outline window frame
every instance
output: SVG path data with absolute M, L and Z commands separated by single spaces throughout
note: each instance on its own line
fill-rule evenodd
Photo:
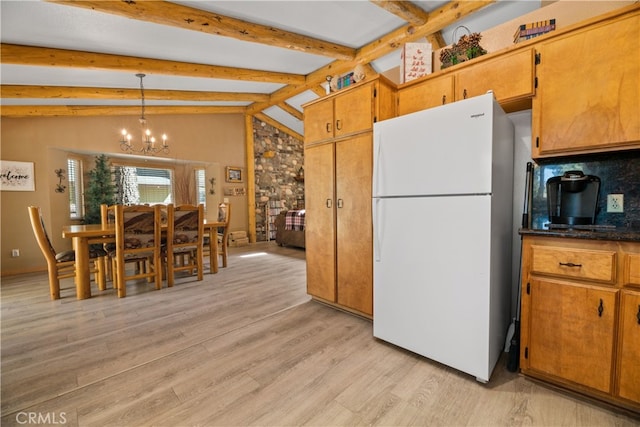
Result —
M 83 219 L 85 214 L 84 203 L 84 166 L 83 161 L 80 157 L 71 155 L 67 157 L 67 175 L 69 196 L 68 200 L 69 218 L 74 221 Z M 76 212 L 74 216 L 73 202 L 72 198 L 75 199 Z M 72 168 L 72 163 L 76 165 Z
M 174 168 L 160 165 L 156 165 L 140 164 L 136 162 L 128 162 L 119 160 L 117 161 L 112 161 L 112 168 L 114 180 L 116 175 L 115 172 L 116 168 L 121 167 L 129 167 L 139 169 L 146 169 L 167 171 L 169 175 L 169 196 L 170 201 L 165 200 L 160 202 L 158 201 L 152 201 L 140 199 L 139 204 L 147 204 L 151 205 L 160 204 L 174 203 L 175 199 L 175 182 L 176 172 Z M 138 190 L 140 190 L 140 183 L 138 183 Z M 146 192 L 139 192 L 141 196 Z
M 196 167 L 194 170 L 195 192 L 195 196 L 196 204 L 203 204 L 206 211 L 207 188 L 206 190 L 206 171 L 204 167 Z

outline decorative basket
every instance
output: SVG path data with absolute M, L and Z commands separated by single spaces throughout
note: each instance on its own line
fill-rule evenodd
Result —
M 483 36 L 479 33 L 471 33 L 467 27 L 463 26 L 459 26 L 454 30 L 453 37 L 455 41 L 457 31 L 461 28 L 465 29 L 470 34 L 463 35 L 459 38 L 458 42 L 453 44 L 450 48 L 444 49 L 440 52 L 441 70 L 457 64 L 486 54 L 488 52 L 480 46 L 480 41 Z

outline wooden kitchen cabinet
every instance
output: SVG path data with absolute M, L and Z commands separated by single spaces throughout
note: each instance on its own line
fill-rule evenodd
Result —
M 542 42 L 536 46 L 540 54 L 540 63 L 537 67 L 538 89 L 533 99 L 533 115 L 532 154 L 533 158 L 624 149 L 640 148 L 640 78 L 640 13 L 637 9 L 630 13 L 608 19 Z
M 372 162 L 372 133 L 368 132 L 334 142 L 307 147 L 305 151 L 306 235 L 307 291 L 310 295 L 369 316 L 373 313 L 371 186 Z
M 640 243 L 528 235 L 524 235 L 522 256 L 521 341 L 520 367 L 523 374 L 638 412 L 640 407 L 640 321 L 636 316 L 640 315 L 640 283 L 636 283 L 640 269 Z
M 616 297 L 617 290 L 551 280 L 531 279 L 527 297 L 530 301 L 529 324 L 530 326 L 527 360 L 527 369 L 550 375 L 607 393 L 611 388 Z
M 620 322 L 619 329 L 620 333 L 619 340 L 619 347 L 617 364 L 618 368 L 617 387 L 617 391 L 616 395 L 622 398 L 636 403 L 640 402 L 640 291 L 623 290 L 621 297 Z
M 629 400 L 633 402 L 640 402 L 640 251 L 633 253 L 624 252 L 623 269 L 620 311 L 619 337 L 617 381 L 616 395 L 623 399 Z
M 506 105 L 532 97 L 535 92 L 535 82 L 534 78 L 535 64 L 535 53 L 533 47 L 515 52 L 506 53 L 478 63 L 472 67 L 465 68 L 456 73 L 455 94 L 456 101 L 484 94 L 491 89 L 496 99 L 503 107 L 507 111 Z
M 305 181 L 307 292 L 315 298 L 322 301 L 370 318 L 373 313 L 373 254 L 371 202 L 372 158 L 372 130 L 374 121 L 395 117 L 395 94 L 390 85 L 379 78 L 344 90 L 304 106 L 305 124 Z M 332 122 L 327 121 L 328 111 L 332 111 Z M 308 129 L 315 129 L 320 132 L 308 133 Z
M 398 115 L 402 115 L 445 104 L 454 101 L 454 78 L 452 74 L 450 74 L 424 80 L 398 91 Z
M 305 145 L 320 141 L 332 139 L 334 135 L 334 106 L 333 102 L 319 102 L 305 107 L 304 131 L 305 129 Z M 311 117 L 314 119 L 307 119 L 307 117 Z
M 372 214 L 372 135 L 369 133 L 336 142 L 336 228 L 337 232 L 336 247 L 337 276 L 336 283 L 338 304 L 368 315 L 373 315 L 373 257 Z
M 328 301 L 336 301 L 335 275 L 336 271 L 335 252 L 335 238 L 336 234 L 334 200 L 335 176 L 334 153 L 335 146 L 332 142 L 307 148 L 304 154 L 305 176 L 305 237 L 308 293 Z
M 534 72 L 535 68 L 535 53 L 533 48 L 529 48 L 506 53 L 500 53 L 490 57 L 482 57 L 459 66 L 450 71 L 446 70 L 441 74 L 426 77 L 400 86 L 398 93 L 398 115 L 402 115 L 448 103 L 484 94 L 490 90 L 494 91 L 494 96 L 506 111 L 514 111 L 520 109 L 530 108 L 530 99 L 535 92 Z
M 351 135 L 372 129 L 373 124 L 378 118 L 376 114 L 376 100 L 378 96 L 378 91 L 384 90 L 376 80 L 368 83 L 364 83 L 345 90 L 327 98 L 323 98 L 321 102 L 314 102 L 306 105 L 304 111 L 305 145 Z

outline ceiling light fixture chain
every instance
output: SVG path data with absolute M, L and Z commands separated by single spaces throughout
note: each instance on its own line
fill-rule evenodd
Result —
M 135 75 L 139 77 L 140 81 L 141 101 L 141 115 L 140 122 L 143 126 L 144 125 L 146 124 L 145 111 L 145 101 L 144 92 L 143 79 L 145 76 L 145 74 L 140 73 Z
M 135 75 L 140 79 L 141 105 L 141 116 L 139 120 L 142 130 L 142 148 L 137 149 L 132 146 L 132 136 L 124 128 L 121 133 L 120 146 L 123 151 L 131 153 L 141 153 L 147 155 L 154 155 L 159 152 L 166 154 L 169 154 L 169 146 L 167 142 L 167 134 L 162 134 L 162 145 L 159 147 L 155 147 L 156 138 L 152 136 L 151 131 L 147 126 L 146 128 L 147 121 L 145 115 L 145 103 L 143 79 L 146 74 L 139 73 Z

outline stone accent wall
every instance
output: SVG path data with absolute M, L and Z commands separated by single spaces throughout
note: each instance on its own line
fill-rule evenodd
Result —
M 279 210 L 304 209 L 304 181 L 300 174 L 303 173 L 303 160 L 304 148 L 303 141 L 284 133 L 270 125 L 254 118 L 253 123 L 254 141 L 256 220 L 256 241 L 262 241 L 267 240 L 267 227 L 269 227 L 269 240 L 275 239 L 275 229 L 272 225 Z

